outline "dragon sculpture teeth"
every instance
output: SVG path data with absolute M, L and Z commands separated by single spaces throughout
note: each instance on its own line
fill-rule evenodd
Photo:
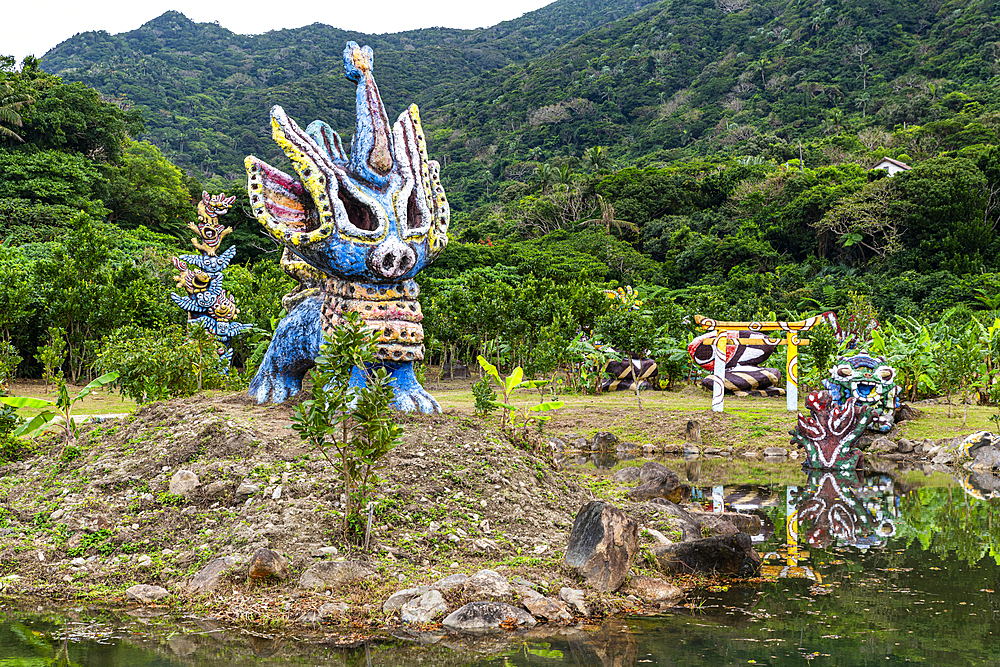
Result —
M 391 128 L 373 76 L 373 50 L 349 41 L 344 51 L 345 75 L 356 84 L 356 129 L 348 157 L 338 134 L 323 121 L 315 120 L 303 130 L 278 105 L 271 109 L 272 136 L 293 164 L 297 177 L 282 172 L 255 157 L 247 156 L 248 191 L 255 216 L 272 237 L 286 246 L 281 266 L 301 283 L 282 303 L 293 307 L 279 326 L 250 389 L 257 402 L 280 402 L 300 390 L 302 378 L 318 354 L 324 332 L 336 326 L 347 312 L 358 312 L 377 341 L 377 358 L 394 380 L 395 406 L 400 410 L 440 411 L 438 403 L 417 383 L 412 364 L 424 358 L 422 319 L 415 275 L 438 256 L 447 244 L 449 209 L 439 177 L 439 164 L 428 159 L 418 109 L 414 104 L 401 114 Z M 363 383 L 363 374 L 356 372 L 354 382 Z
M 866 352 L 862 351 L 852 355 L 840 358 L 830 370 L 830 378 L 823 380 L 823 384 L 829 391 L 834 402 L 839 405 L 843 405 L 852 398 L 860 405 L 870 406 L 873 416 L 868 429 L 884 433 L 890 431 L 895 422 L 895 410 L 900 407 L 899 396 L 901 388 L 895 384 L 896 372 L 887 362 L 884 357 L 872 357 Z

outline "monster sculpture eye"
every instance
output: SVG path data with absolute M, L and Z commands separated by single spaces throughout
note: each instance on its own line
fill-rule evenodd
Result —
M 378 230 L 380 225 L 379 218 L 372 210 L 369 205 L 356 199 L 347 189 L 342 187 L 338 189 L 337 194 L 347 214 L 348 221 L 358 230 L 362 232 L 374 232 Z
M 890 382 L 894 379 L 895 373 L 894 369 L 888 366 L 882 366 L 875 372 L 882 380 L 886 382 Z
M 847 365 L 842 365 L 837 367 L 836 371 L 837 375 L 843 378 L 851 378 L 854 374 L 854 369 Z

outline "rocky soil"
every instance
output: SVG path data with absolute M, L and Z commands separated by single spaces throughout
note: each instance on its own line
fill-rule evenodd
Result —
M 628 495 L 640 483 L 637 467 L 611 478 L 563 470 L 551 453 L 581 436 L 569 433 L 560 443 L 533 437 L 513 443 L 489 421 L 452 411 L 432 416 L 401 416 L 405 441 L 391 453 L 377 496 L 368 551 L 341 534 L 342 502 L 337 474 L 323 457 L 305 448 L 290 427 L 291 406 L 256 406 L 237 393 L 151 404 L 128 418 L 87 426 L 76 446 L 65 447 L 52 436 L 0 466 L 0 591 L 8 597 L 41 596 L 50 599 L 84 598 L 133 604 L 167 604 L 245 623 L 387 626 L 439 621 L 470 601 L 506 602 L 519 610 L 535 608 L 537 620 L 557 623 L 651 605 L 677 604 L 679 591 L 668 601 L 661 586 L 678 579 L 659 572 L 653 549 L 680 540 L 736 532 L 734 525 L 711 516 L 703 526 L 698 505 L 680 507 L 689 497 L 682 492 Z M 562 562 L 575 516 L 584 504 L 595 498 L 611 500 L 638 524 L 642 553 L 635 554 L 630 576 L 648 578 L 616 591 L 598 592 Z M 473 576 L 490 571 L 508 584 L 502 595 L 486 595 L 468 586 L 440 589 L 448 575 Z M 403 618 L 401 606 L 385 605 L 394 592 L 420 590 L 421 605 L 435 612 Z

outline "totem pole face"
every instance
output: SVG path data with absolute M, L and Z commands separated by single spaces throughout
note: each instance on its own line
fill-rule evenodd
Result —
M 792 432 L 794 442 L 806 450 L 806 467 L 815 469 L 849 471 L 861 468 L 864 454 L 853 447 L 868 425 L 873 415 L 869 407 L 859 404 L 851 397 L 840 407 L 832 398 L 830 391 L 811 392 L 806 398 L 806 406 L 811 412 L 810 418 L 799 414 L 797 430 Z
M 357 84 L 356 104 L 357 126 L 348 159 L 338 134 L 322 121 L 314 121 L 303 131 L 278 105 L 271 109 L 272 136 L 292 162 L 299 178 L 284 173 L 250 155 L 245 161 L 249 177 L 248 190 L 255 215 L 270 233 L 308 264 L 329 276 L 366 285 L 398 285 L 411 278 L 445 249 L 450 212 L 439 179 L 439 163 L 427 159 L 425 142 L 416 105 L 412 105 L 390 126 L 372 74 L 372 49 L 349 42 L 344 52 L 346 76 Z
M 901 388 L 895 384 L 896 372 L 883 357 L 874 358 L 864 352 L 848 357 L 841 357 L 830 371 L 831 378 L 823 382 L 835 402 L 840 405 L 853 398 L 858 405 L 871 406 L 874 418 L 868 428 L 882 432 L 888 432 L 894 424 L 894 411 L 899 405 L 898 394 Z

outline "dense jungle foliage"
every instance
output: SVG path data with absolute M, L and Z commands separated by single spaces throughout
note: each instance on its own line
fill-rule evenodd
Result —
M 277 297 L 292 284 L 277 270 L 275 246 L 248 216 L 241 163 L 249 153 L 286 165 L 269 135 L 267 109 L 281 103 L 300 124 L 322 117 L 349 140 L 354 124 L 354 87 L 342 77 L 341 51 L 347 38 L 374 46 L 378 84 L 391 115 L 413 100 L 421 105 L 430 156 L 439 160 L 452 211 L 452 243 L 421 277 L 424 325 L 433 357 L 478 355 L 549 378 L 558 366 L 575 368 L 565 383 L 587 385 L 586 369 L 603 354 L 593 342 L 655 357 L 670 381 L 688 373 L 681 350 L 695 333 L 689 321 L 695 312 L 725 319 L 796 318 L 828 310 L 869 313 L 882 323 L 887 354 L 917 357 L 907 388 L 914 397 L 978 385 L 992 396 L 1000 259 L 996 228 L 1000 215 L 1000 34 L 997 2 L 790 0 L 667 0 L 616 9 L 611 2 L 560 1 L 516 20 L 473 32 L 440 28 L 377 36 L 357 35 L 319 24 L 246 37 L 170 12 L 127 34 L 83 33 L 63 43 L 41 58 L 3 66 L 4 100 L 23 121 L 0 146 L 0 204 L 5 278 L 0 298 L 15 303 L 0 328 L 22 359 L 20 373 L 42 374 L 36 354 L 52 324 L 67 331 L 70 375 L 94 368 L 104 338 L 126 325 L 148 330 L 184 320 L 169 300 L 172 254 L 187 252 L 185 226 L 202 187 L 240 196 L 228 218 L 242 265 L 231 267 L 226 283 L 259 331 L 237 351 L 241 364 L 269 334 L 280 312 Z M 53 257 L 72 257 L 79 247 L 101 249 L 103 259 L 62 270 L 110 290 L 108 319 L 84 325 L 56 312 L 67 299 L 54 296 Z M 960 348 L 982 361 L 955 386 L 942 354 Z M 640 288 L 641 309 L 615 309 L 601 291 L 627 284 Z M 886 156 L 912 168 L 892 177 L 870 167 Z M 822 367 L 831 349 L 818 344 L 811 364 Z M 98 306 L 78 311 L 96 319 Z

